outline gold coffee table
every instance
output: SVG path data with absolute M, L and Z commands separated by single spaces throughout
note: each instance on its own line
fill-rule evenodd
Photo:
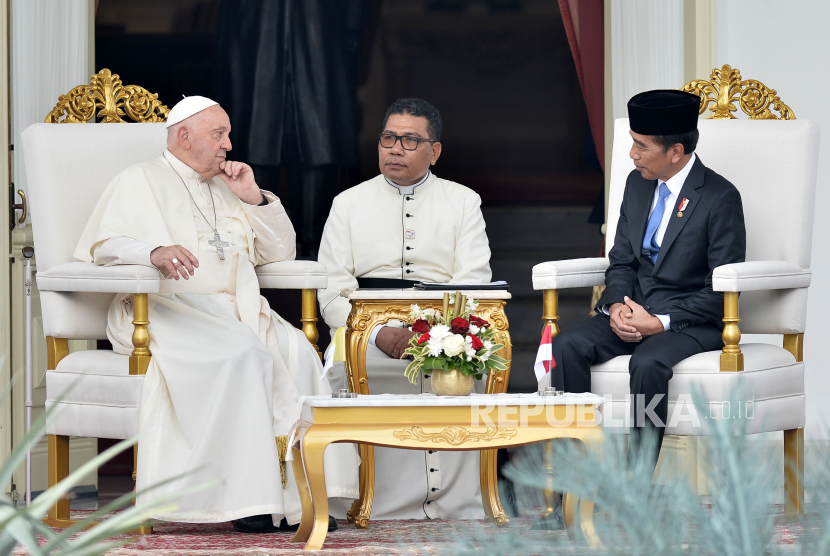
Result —
M 560 438 L 579 439 L 591 449 L 601 449 L 603 432 L 596 418 L 597 408 L 605 402 L 602 397 L 592 394 L 571 394 L 546 398 L 535 394 L 477 394 L 461 397 L 442 397 L 429 394 L 415 395 L 363 395 L 350 399 L 316 396 L 303 398 L 302 416 L 289 443 L 292 448 L 292 464 L 302 502 L 302 520 L 292 542 L 306 542 L 305 551 L 322 549 L 328 529 L 328 502 L 324 471 L 324 451 L 329 444 L 343 442 L 407 449 L 474 450 L 492 450 Z M 601 546 L 592 523 L 593 503 L 568 496 L 564 505 L 565 524 L 572 532 L 577 522 L 590 546 Z M 492 509 L 498 502 L 497 485 L 482 482 L 482 497 L 486 515 L 492 519 Z M 359 503 L 368 494 L 361 483 Z
M 411 289 L 370 290 L 351 291 L 347 296 L 353 306 L 346 324 L 346 367 L 350 391 L 363 395 L 370 394 L 369 382 L 366 369 L 366 353 L 370 335 L 375 326 L 394 320 L 409 322 L 412 304 L 418 304 L 422 309 L 431 308 L 442 310 L 444 291 L 422 291 Z M 480 301 L 476 315 L 489 321 L 500 337 L 500 342 L 505 346 L 498 354 L 509 362 L 506 371 L 488 374 L 485 393 L 498 394 L 506 392 L 509 377 L 512 352 L 508 321 L 504 312 L 504 306 L 511 296 L 506 290 L 461 290 L 462 295 Z M 368 444 L 360 444 L 360 498 L 356 500 L 347 514 L 347 518 L 359 528 L 368 528 L 372 508 L 374 489 L 374 448 Z M 497 449 L 481 451 L 480 475 L 482 494 L 487 490 L 497 491 Z M 488 499 L 483 496 L 487 518 L 499 525 L 505 525 L 509 520 L 497 496 Z M 401 380 L 406 380 L 402 373 Z

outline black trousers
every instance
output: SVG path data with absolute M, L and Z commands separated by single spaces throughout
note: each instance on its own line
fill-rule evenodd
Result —
M 551 371 L 551 385 L 560 390 L 577 393 L 591 391 L 591 365 L 600 364 L 620 355 L 632 355 L 629 364 L 630 385 L 634 414 L 631 446 L 636 450 L 644 427 L 655 427 L 658 435 L 658 441 L 653 461 L 655 465 L 667 421 L 668 398 L 668 384 L 673 375 L 672 368 L 682 360 L 701 352 L 722 349 L 723 343 L 704 346 L 694 338 L 684 333 L 671 330 L 657 334 L 635 343 L 622 341 L 611 328 L 609 315 L 598 315 L 576 325 L 567 328 L 553 339 L 552 346 L 553 357 L 556 365 Z M 646 415 L 646 408 L 651 409 L 659 421 L 654 424 Z M 661 396 L 654 405 L 655 396 Z

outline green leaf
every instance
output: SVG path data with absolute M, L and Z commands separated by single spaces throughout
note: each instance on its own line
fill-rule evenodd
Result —
M 42 515 L 59 500 L 86 475 L 99 467 L 104 463 L 127 448 L 132 447 L 137 441 L 137 436 L 133 438 L 119 442 L 94 458 L 85 463 L 64 479 L 44 492 L 33 501 L 30 507 L 30 511 L 37 515 Z

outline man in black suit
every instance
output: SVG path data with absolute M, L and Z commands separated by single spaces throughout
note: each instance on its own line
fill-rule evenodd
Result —
M 552 345 L 555 366 L 551 372 L 552 385 L 568 392 L 591 391 L 591 366 L 621 355 L 631 355 L 629 368 L 634 417 L 632 444 L 636 452 L 645 426 L 655 426 L 658 433 L 657 452 L 652 455 L 655 466 L 667 419 L 668 385 L 674 364 L 697 353 L 722 349 L 723 294 L 712 290 L 712 272 L 720 265 L 745 261 L 746 234 L 740 194 L 731 183 L 704 165 L 694 153 L 699 134 L 697 128 L 699 96 L 669 89 L 639 93 L 627 103 L 633 142 L 630 155 L 637 169 L 628 176 L 613 247 L 609 253 L 610 265 L 605 274 L 606 289 L 597 304 L 596 316 L 569 328 L 554 338 Z

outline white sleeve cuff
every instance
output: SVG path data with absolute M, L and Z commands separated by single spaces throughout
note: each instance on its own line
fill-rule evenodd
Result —
M 662 322 L 664 329 L 664 331 L 668 331 L 670 328 L 670 315 L 653 315 L 655 316 Z
M 95 248 L 93 255 L 95 264 L 110 266 L 124 264 L 142 265 L 152 267 L 151 258 L 151 252 L 158 247 L 153 245 L 126 237 L 121 236 L 108 239 Z
M 382 328 L 386 326 L 386 324 L 379 324 L 381 325 L 376 325 L 371 334 L 369 339 L 369 343 L 374 346 L 376 345 L 376 338 L 379 332 Z

